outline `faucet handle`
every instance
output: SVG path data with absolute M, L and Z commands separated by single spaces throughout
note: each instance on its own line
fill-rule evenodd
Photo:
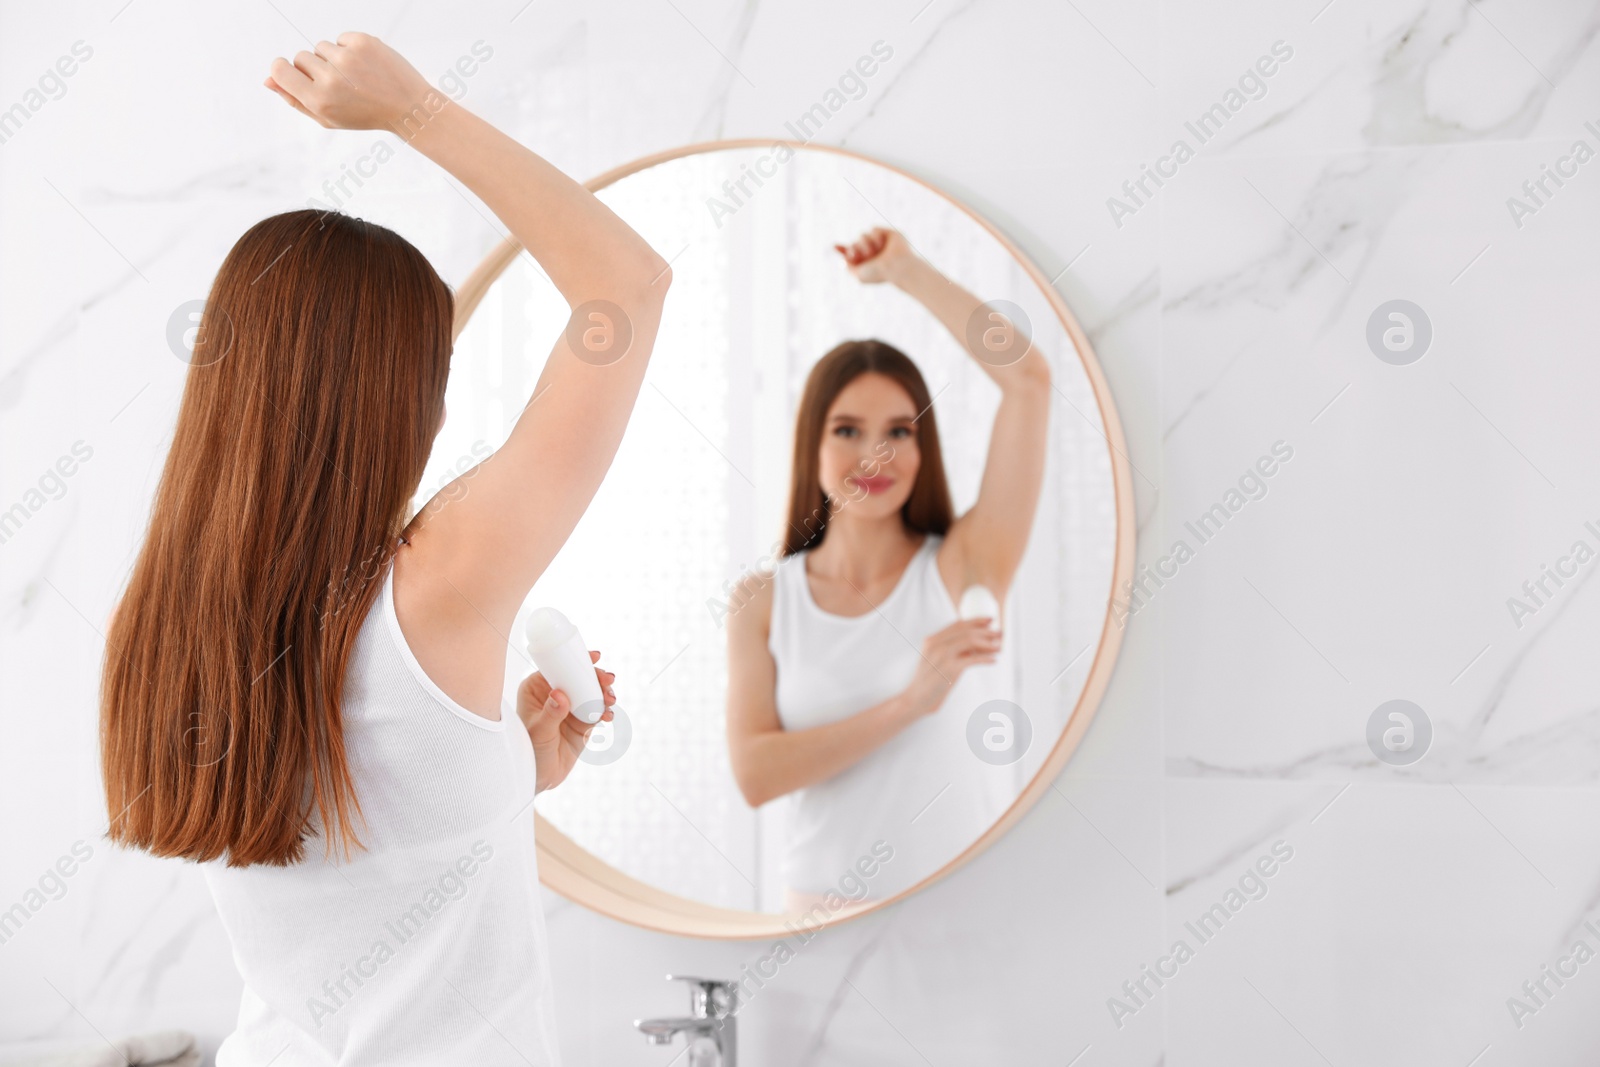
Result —
M 737 1003 L 737 989 L 734 981 L 713 979 L 696 976 L 667 974 L 667 980 L 683 981 L 690 984 L 691 1016 L 697 1018 L 723 1018 L 733 1013 Z

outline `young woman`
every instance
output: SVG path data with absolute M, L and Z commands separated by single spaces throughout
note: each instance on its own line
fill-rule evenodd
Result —
M 940 274 L 894 231 L 875 228 L 849 248 L 837 246 L 855 277 L 867 284 L 892 283 L 925 306 L 958 340 L 1002 391 L 978 498 L 968 513 L 953 518 L 930 393 L 911 359 L 881 340 L 849 341 L 834 348 L 811 369 L 797 413 L 788 521 L 780 560 L 771 579 L 759 582 L 729 624 L 728 733 L 732 768 L 746 800 L 754 806 L 796 793 L 785 851 L 786 910 L 814 907 L 845 879 L 859 883 L 862 860 L 873 869 L 866 899 L 890 896 L 936 871 L 977 838 L 1014 798 L 967 745 L 967 720 L 979 701 L 964 699 L 958 684 L 968 668 L 994 662 L 1001 638 L 987 617 L 959 622 L 956 605 L 967 586 L 982 584 L 1003 600 L 1024 551 L 1042 486 L 1051 380 L 1045 356 L 967 291 Z
M 444 415 L 454 297 L 420 253 L 391 230 L 333 212 L 293 211 L 258 222 L 234 245 L 214 280 L 145 540 L 109 632 L 102 693 L 102 762 L 113 841 L 202 863 L 245 983 L 237 1029 L 218 1050 L 219 1067 L 384 1064 L 555 1064 L 558 1056 L 531 818 L 532 796 L 566 778 L 590 731 L 536 671 L 518 689 L 515 722 L 501 708 L 505 658 L 516 611 L 588 506 L 620 443 L 654 343 L 670 273 L 660 255 L 577 182 L 439 93 L 396 52 L 367 34 L 348 33 L 271 64 L 266 86 L 325 128 L 392 130 L 479 196 L 535 258 L 587 327 L 599 313 L 632 337 L 626 351 L 574 352 L 572 328 L 556 341 L 527 406 L 502 447 L 438 495 L 407 525 L 405 513 Z M 609 707 L 613 674 L 596 668 Z

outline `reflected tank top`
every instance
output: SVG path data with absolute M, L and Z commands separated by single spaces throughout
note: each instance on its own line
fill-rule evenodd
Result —
M 996 665 L 967 668 L 951 687 L 938 711 L 920 718 L 842 772 L 791 793 L 783 853 L 783 875 L 789 890 L 802 894 L 858 895 L 857 882 L 867 882 L 865 900 L 890 897 L 943 867 L 986 831 L 1016 797 L 1009 772 L 976 758 L 968 742 L 968 721 L 979 706 L 997 693 Z M 884 601 L 862 615 L 847 617 L 825 611 L 813 600 L 805 569 L 806 551 L 782 558 L 776 566 L 768 646 L 776 665 L 776 708 L 784 730 L 800 730 L 846 719 L 904 690 L 916 671 L 924 638 L 956 621 L 959 615 L 935 562 L 943 537 L 929 533 Z M 888 846 L 893 858 L 880 864 L 870 861 Z

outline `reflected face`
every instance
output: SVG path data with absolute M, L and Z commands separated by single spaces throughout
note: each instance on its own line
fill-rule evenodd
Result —
M 819 480 L 834 507 L 866 518 L 896 514 L 909 498 L 921 463 L 915 419 L 919 413 L 910 395 L 894 378 L 870 371 L 849 382 L 834 399 L 825 418 L 819 450 Z

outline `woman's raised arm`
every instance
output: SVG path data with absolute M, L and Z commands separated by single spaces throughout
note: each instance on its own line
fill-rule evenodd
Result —
M 290 61 L 276 59 L 266 85 L 326 128 L 389 129 L 454 176 L 495 212 L 543 269 L 574 311 L 576 320 L 558 334 L 530 398 L 505 444 L 470 472 L 470 493 L 448 486 L 439 493 L 449 506 L 425 508 L 408 532 L 410 550 L 399 557 L 396 608 L 423 667 L 450 696 L 483 714 L 498 704 L 498 667 L 517 609 L 586 510 L 617 451 L 645 374 L 671 277 L 667 263 L 638 234 L 582 186 L 539 156 L 437 91 L 398 53 L 370 34 L 346 33 Z
M 1001 392 L 976 503 L 952 525 L 945 538 L 960 560 L 958 570 L 968 582 L 982 583 L 1002 599 L 1026 549 L 1042 487 L 1047 442 L 1051 380 L 1048 360 L 1015 323 L 950 279 L 912 249 L 902 234 L 880 227 L 867 233 L 850 247 L 836 245 L 855 277 L 866 283 L 890 282 L 920 303 L 944 325 Z

